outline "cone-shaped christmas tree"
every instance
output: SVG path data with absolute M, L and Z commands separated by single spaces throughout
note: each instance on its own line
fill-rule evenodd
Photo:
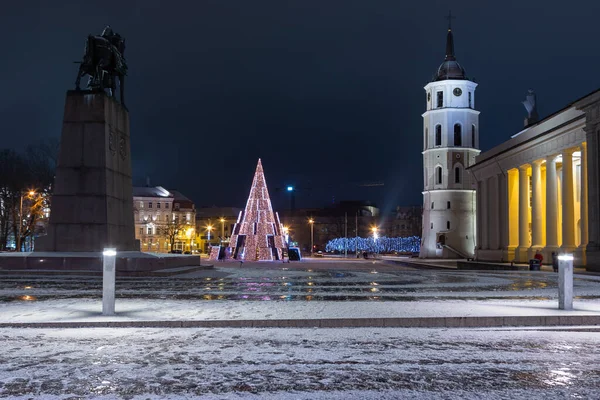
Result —
M 230 242 L 232 258 L 243 260 L 254 260 L 261 261 L 282 259 L 282 251 L 285 247 L 285 241 L 282 227 L 278 214 L 273 212 L 261 162 L 259 158 L 249 197 L 245 209 L 240 215 L 237 222 L 234 226 Z

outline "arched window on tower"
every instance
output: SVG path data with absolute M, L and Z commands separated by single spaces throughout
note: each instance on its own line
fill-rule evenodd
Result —
M 442 184 L 442 170 L 441 166 L 437 166 L 436 169 L 436 184 Z
M 441 138 L 442 136 L 442 131 L 441 133 L 442 128 L 441 125 L 436 125 L 435 132 L 435 146 L 441 146 L 441 142 L 442 142 Z
M 454 146 L 462 146 L 462 132 L 461 125 L 457 123 L 454 126 Z
M 472 147 L 475 148 L 476 148 L 476 129 L 475 124 L 472 124 Z
M 455 183 L 461 183 L 461 171 L 460 167 L 456 166 L 454 171 L 455 173 L 454 179 Z

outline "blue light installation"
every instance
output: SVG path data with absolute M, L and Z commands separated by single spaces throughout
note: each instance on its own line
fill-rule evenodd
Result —
M 364 238 L 337 238 L 329 241 L 326 246 L 325 250 L 329 252 L 334 251 L 344 251 L 346 242 L 348 252 L 357 252 L 357 246 L 359 252 L 365 251 L 369 252 L 390 253 L 394 252 L 405 253 L 420 252 L 421 238 L 417 236 L 407 237 L 398 237 L 390 238 L 383 236 L 376 239 L 372 237 Z

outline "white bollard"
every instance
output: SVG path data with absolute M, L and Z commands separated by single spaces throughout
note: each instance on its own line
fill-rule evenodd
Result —
M 559 309 L 566 310 L 573 310 L 573 255 L 569 254 L 558 255 L 559 292 Z
M 103 252 L 103 298 L 102 315 L 115 315 L 115 295 L 116 255 L 117 253 L 115 248 L 105 248 Z

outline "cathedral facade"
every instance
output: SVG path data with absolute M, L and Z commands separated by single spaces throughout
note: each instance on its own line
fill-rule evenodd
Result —
M 424 175 L 422 240 L 419 258 L 470 258 L 474 256 L 476 241 L 476 204 L 475 183 L 471 175 L 465 170 L 475 162 L 475 158 L 479 153 L 479 112 L 475 108 L 475 91 L 477 84 L 467 78 L 464 68 L 457 62 L 454 51 L 454 43 L 452 29 L 448 28 L 445 59 L 436 72 L 431 82 L 424 87 L 426 94 L 426 110 L 423 115 L 423 159 Z
M 600 158 L 600 89 L 571 103 L 564 108 L 512 135 L 511 139 L 479 155 L 476 164 L 469 169 L 478 183 L 477 194 L 478 221 L 477 232 L 477 259 L 483 261 L 526 262 L 539 250 L 546 261 L 551 260 L 552 253 L 569 253 L 574 255 L 576 265 L 585 266 L 592 270 L 600 270 Z

